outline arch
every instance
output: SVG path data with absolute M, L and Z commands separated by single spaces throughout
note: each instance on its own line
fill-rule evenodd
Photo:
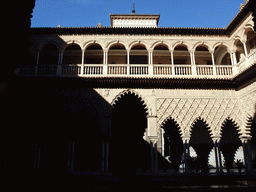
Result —
M 254 31 L 254 27 L 250 24 L 248 24 L 244 27 L 243 31 L 241 41 L 246 41 L 247 39 L 247 35 L 249 31 Z
M 235 156 L 237 150 L 242 144 L 240 138 L 239 140 L 239 136 L 238 127 L 234 120 L 228 117 L 223 123 L 221 128 L 221 132 L 222 136 L 220 142 L 221 151 L 222 151 L 225 161 L 227 172 L 231 172 L 230 171 L 233 165 Z
M 82 52 L 83 50 L 83 45 L 80 41 L 74 40 L 70 40 L 66 42 L 62 48 L 63 53 L 66 49 L 68 47 L 73 44 L 75 44 L 79 46 Z
M 191 131 L 190 144 L 196 152 L 197 156 L 197 160 L 198 164 L 196 166 L 196 171 L 202 170 L 201 171 L 206 173 L 209 172 L 208 164 L 209 162 L 209 156 L 211 151 L 213 147 L 213 141 L 211 138 L 210 128 L 206 121 L 199 117 L 195 120 L 191 129 Z
M 203 41 L 200 41 L 196 43 L 192 48 L 193 51 L 195 51 L 198 46 L 203 46 L 207 48 L 209 52 L 211 52 L 210 45 L 207 43 Z
M 132 46 L 130 48 L 129 56 L 130 64 L 148 64 L 149 60 L 148 58 L 149 56 L 148 52 L 149 53 L 145 44 L 144 44 L 139 41 L 139 42 L 132 44 Z M 131 73 L 133 73 L 132 71 Z
M 172 47 L 172 50 L 174 50 L 177 46 L 182 45 L 186 47 L 188 51 L 189 49 L 189 48 L 188 44 L 183 42 L 184 41 L 179 41 L 175 43 L 174 43 Z
M 144 98 L 138 93 L 133 90 L 129 89 L 125 90 L 121 92 L 112 100 L 111 105 L 113 109 L 119 99 L 125 95 L 130 93 L 135 95 L 136 96 L 140 99 L 141 99 L 145 106 L 146 112 L 149 116 L 150 115 L 152 114 L 148 104 Z
M 145 42 L 139 41 L 134 41 L 130 43 L 128 47 L 128 50 L 131 51 L 131 50 L 135 45 L 140 44 L 138 45 L 143 45 L 146 49 L 148 52 L 148 48 Z
M 83 47 L 83 51 L 86 51 L 88 47 L 89 47 L 94 44 L 97 44 L 101 46 L 102 50 L 105 50 L 103 49 L 104 47 L 102 43 L 95 40 L 89 40 L 91 41 L 86 41 L 88 42 L 84 43 Z
M 228 52 L 232 52 L 231 51 L 229 48 L 227 43 L 223 42 L 218 42 L 214 44 L 212 48 L 212 49 L 215 53 L 215 49 L 219 46 L 223 46 L 226 47 Z
M 174 64 L 185 65 L 190 65 L 191 63 L 191 59 L 189 51 L 188 45 L 187 45 L 182 42 L 178 42 L 173 46 L 174 50 L 173 55 L 174 60 Z M 183 71 L 181 71 L 181 74 L 183 74 Z
M 161 126 L 164 131 L 163 136 L 164 142 L 163 140 L 164 146 L 161 147 L 164 148 L 164 157 L 170 161 L 171 163 L 172 168 L 177 172 L 178 172 L 181 162 L 183 151 L 183 142 L 181 136 L 181 132 L 180 132 L 178 123 L 171 117 L 169 117 L 163 122 L 162 126 Z
M 162 123 L 160 127 L 163 128 L 169 121 L 173 121 L 176 125 L 177 123 L 177 127 L 179 131 L 181 136 L 183 136 L 182 129 L 178 123 L 173 117 L 169 116 L 168 116 Z
M 41 49 L 39 59 L 39 64 L 43 65 L 44 64 L 57 65 L 59 61 L 59 47 L 54 43 L 55 44 L 51 43 L 46 43 L 48 44 L 44 44 L 46 45 Z
M 208 45 L 203 42 L 198 42 L 193 49 L 194 49 L 195 53 L 195 64 L 209 65 L 213 65 L 212 58 L 210 51 L 209 45 Z
M 216 61 L 216 65 L 231 65 L 230 51 L 228 47 L 225 44 L 221 43 L 219 44 L 215 44 L 218 45 L 214 47 L 214 57 Z
M 75 43 L 69 43 L 71 44 L 67 44 L 66 48 L 64 50 L 63 55 L 62 64 L 81 64 L 82 62 L 82 51 L 81 46 Z
M 90 42 L 86 44 L 84 54 L 84 64 L 103 64 L 104 60 L 104 51 L 101 44 L 95 41 L 90 41 Z
M 110 42 L 104 47 L 109 51 L 112 46 L 116 44 L 120 44 L 124 46 L 127 51 L 128 49 L 125 43 L 125 42 L 117 40 L 115 40 Z
M 111 64 L 126 64 L 127 62 L 127 51 L 124 44 L 118 42 L 118 41 L 116 42 L 111 44 L 111 45 L 108 49 L 108 63 Z
M 109 168 L 112 172 L 120 174 L 135 174 L 138 169 L 146 170 L 150 168 L 151 159 L 150 146 L 143 138 L 145 134 L 147 127 L 147 115 L 148 115 L 145 103 L 139 96 L 132 92 L 128 91 L 123 93 L 121 97 L 117 100 L 113 106 L 111 117 L 111 130 L 110 153 Z
M 39 48 L 39 52 L 41 52 L 45 46 L 49 45 L 47 44 L 52 44 L 56 46 L 59 52 L 63 51 L 62 50 L 61 47 L 56 41 L 52 40 L 51 41 L 47 41 L 40 45 Z
M 163 43 L 159 43 L 155 45 L 153 49 L 153 64 L 171 64 L 171 53 L 169 49 L 168 45 L 167 45 Z
M 170 45 L 165 41 L 157 41 L 153 43 L 152 43 L 150 47 L 153 51 L 155 48 L 156 47 L 159 45 L 165 45 L 169 50 L 170 52 L 172 50 Z

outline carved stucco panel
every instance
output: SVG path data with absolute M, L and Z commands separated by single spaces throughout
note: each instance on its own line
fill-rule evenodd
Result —
M 176 120 L 180 127 L 181 134 L 184 136 L 190 135 L 193 124 L 199 117 L 205 120 L 209 126 L 212 135 L 221 135 L 221 128 L 224 122 L 228 118 L 232 118 L 237 124 L 240 127 L 242 135 L 246 122 L 246 114 L 241 105 L 237 99 L 157 99 L 157 106 L 158 126 L 160 127 L 165 120 L 170 117 Z

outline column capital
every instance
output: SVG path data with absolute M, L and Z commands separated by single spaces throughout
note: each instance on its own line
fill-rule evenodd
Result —
M 253 136 L 246 135 L 242 135 L 244 136 L 240 136 L 240 141 L 241 139 L 242 143 L 248 143 L 248 141 L 250 141 L 252 137 Z
M 148 136 L 148 137 L 151 143 L 152 142 L 154 144 L 156 144 L 158 142 L 159 138 L 158 136 Z
M 182 138 L 183 144 L 188 143 L 189 143 L 190 139 L 190 137 L 186 136 L 182 136 Z

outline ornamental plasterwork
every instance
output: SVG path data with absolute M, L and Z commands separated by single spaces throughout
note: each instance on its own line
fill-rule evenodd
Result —
M 164 121 L 171 117 L 179 124 L 180 129 L 182 136 L 186 137 L 190 136 L 191 131 L 193 127 L 194 122 L 199 118 L 204 119 L 209 126 L 212 136 L 221 136 L 221 128 L 226 119 L 229 118 L 235 122 L 239 128 L 240 134 L 245 134 L 246 130 L 244 130 L 246 123 L 246 115 L 240 104 L 239 100 L 235 99 L 157 99 L 157 105 L 158 127 L 160 127 Z

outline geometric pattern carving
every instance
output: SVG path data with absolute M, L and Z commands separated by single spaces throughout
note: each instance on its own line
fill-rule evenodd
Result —
M 157 107 L 158 127 L 162 126 L 162 123 L 170 117 L 174 119 L 179 124 L 181 133 L 185 137 L 190 137 L 192 127 L 195 121 L 199 118 L 204 119 L 209 126 L 212 135 L 217 136 L 221 136 L 221 129 L 222 125 L 227 118 L 233 119 L 239 127 L 240 134 L 246 133 L 244 129 L 246 125 L 246 115 L 238 99 L 233 99 L 174 99 L 167 99 L 157 99 Z

